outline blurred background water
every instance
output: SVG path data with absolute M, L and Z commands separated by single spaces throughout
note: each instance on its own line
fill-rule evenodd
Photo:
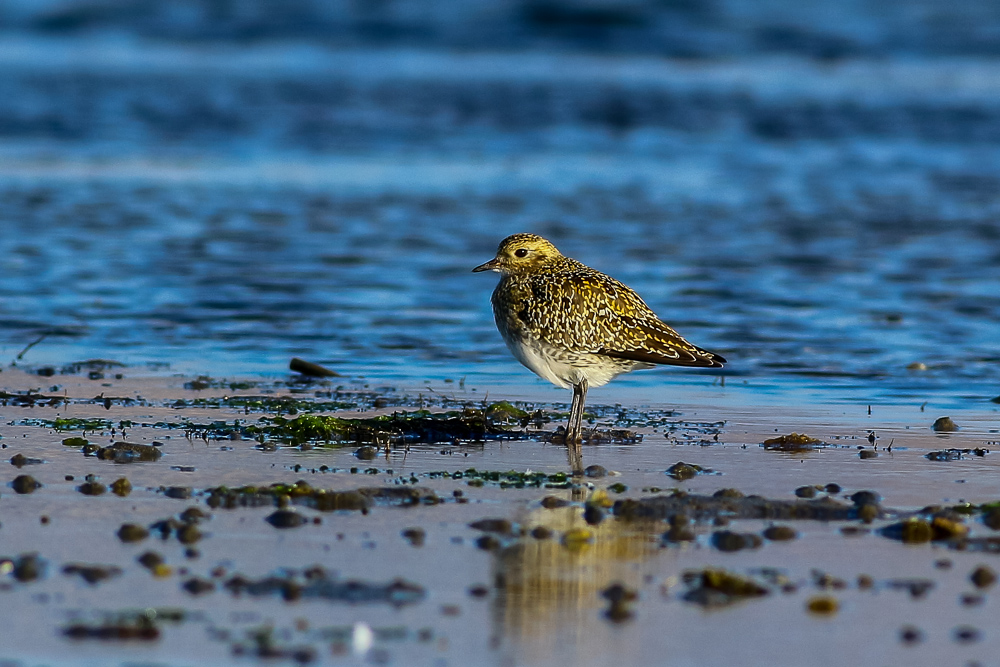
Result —
M 790 401 L 889 401 L 983 406 L 1000 391 L 1000 289 L 1000 4 L 935 0 L 821 3 L 704 0 L 290 1 L 9 0 L 0 6 L 0 353 L 5 364 L 45 333 L 20 363 L 46 366 L 97 357 L 205 374 L 282 373 L 293 354 L 322 362 L 344 374 L 401 383 L 464 378 L 480 387 L 526 388 L 540 383 L 511 359 L 494 328 L 488 298 L 496 280 L 471 273 L 509 232 L 534 231 L 550 237 L 561 250 L 634 286 L 657 312 L 693 341 L 731 359 L 724 374 Z M 670 383 L 711 383 L 714 376 L 658 371 L 629 375 L 620 386 L 641 392 Z

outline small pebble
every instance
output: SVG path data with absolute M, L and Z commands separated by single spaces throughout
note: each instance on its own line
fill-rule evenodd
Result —
M 860 519 L 865 523 L 871 523 L 878 517 L 879 513 L 878 507 L 873 504 L 866 504 L 859 507 L 857 511 L 858 517 Z
M 544 540 L 552 538 L 553 533 L 552 529 L 551 529 L 546 526 L 537 526 L 532 529 L 530 533 L 533 538 L 540 540 Z
M 921 630 L 913 626 L 905 626 L 899 631 L 900 641 L 908 645 L 914 645 L 921 642 L 923 639 L 923 634 Z
M 402 537 L 408 540 L 412 547 L 422 547 L 425 541 L 426 534 L 423 528 L 416 527 L 404 529 L 401 533 Z
M 962 643 L 971 643 L 977 641 L 981 638 L 981 634 L 979 630 L 971 626 L 960 626 L 954 629 L 953 634 L 955 641 Z
M 514 531 L 512 522 L 506 519 L 498 518 L 488 518 L 469 523 L 469 527 L 478 530 L 485 532 L 504 534 L 510 534 Z
M 795 489 L 794 493 L 797 497 L 806 499 L 810 499 L 815 497 L 817 493 L 817 489 L 813 486 L 802 486 Z
M 362 446 L 353 453 L 358 459 L 367 461 L 376 459 L 378 455 L 378 451 L 375 447 L 369 446 Z
M 103 495 L 107 490 L 106 486 L 100 482 L 92 481 L 87 481 L 76 488 L 81 494 L 93 496 Z
M 950 417 L 945 416 L 936 419 L 931 428 L 936 432 L 952 432 L 957 431 L 959 427 L 957 425 Z
M 182 588 L 189 593 L 193 595 L 200 595 L 215 591 L 215 585 L 212 581 L 195 577 L 188 580 L 182 584 Z
M 196 526 L 192 524 L 187 524 L 179 528 L 178 528 L 176 532 L 178 540 L 183 544 L 194 544 L 202 538 L 202 534 Z
M 794 529 L 788 526 L 778 525 L 768 527 L 768 528 L 763 531 L 763 536 L 767 539 L 773 541 L 781 541 L 794 540 L 798 535 Z
M 868 504 L 876 505 L 882 500 L 879 494 L 873 491 L 863 490 L 853 494 L 848 498 L 858 507 Z
M 17 494 L 28 494 L 32 493 L 43 485 L 30 475 L 19 475 L 11 482 L 11 486 Z
M 148 551 L 138 556 L 137 560 L 139 563 L 148 569 L 153 570 L 157 567 L 164 564 L 164 559 L 158 552 Z
M 484 535 L 478 538 L 475 541 L 477 548 L 482 550 L 491 551 L 499 549 L 501 546 L 501 542 L 494 535 Z
M 197 507 L 189 507 L 180 514 L 179 517 L 182 522 L 190 524 L 196 524 L 201 522 L 202 520 L 210 518 L 209 514 Z
M 839 608 L 839 603 L 835 598 L 828 596 L 816 596 L 809 599 L 807 603 L 807 608 L 809 612 L 816 615 L 827 616 L 836 614 Z
M 604 510 L 597 506 L 588 504 L 584 510 L 584 520 L 590 525 L 598 525 L 604 520 L 605 516 Z
M 995 571 L 989 567 L 984 565 L 980 565 L 974 570 L 970 576 L 970 579 L 977 588 L 983 589 L 988 588 L 994 584 L 997 579 L 997 575 Z
M 112 493 L 120 497 L 126 497 L 132 492 L 132 486 L 127 478 L 122 477 L 113 482 L 110 486 Z
M 299 527 L 309 520 L 300 514 L 291 510 L 279 509 L 274 512 L 265 519 L 269 523 L 276 528 L 283 529 Z
M 983 513 L 982 520 L 985 525 L 994 530 L 1000 530 L 1000 507 L 995 507 Z
M 122 542 L 128 543 L 140 541 L 149 537 L 149 531 L 144 527 L 136 524 L 126 523 L 119 528 L 117 535 Z

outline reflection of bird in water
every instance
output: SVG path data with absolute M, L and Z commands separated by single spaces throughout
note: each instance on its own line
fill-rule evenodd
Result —
M 544 661 L 543 656 L 561 655 L 563 664 L 590 664 L 587 653 L 595 636 L 602 636 L 597 625 L 607 623 L 598 611 L 607 605 L 600 592 L 617 581 L 632 589 L 642 588 L 644 572 L 654 571 L 675 560 L 677 550 L 663 550 L 660 535 L 664 526 L 658 522 L 604 520 L 598 526 L 586 523 L 579 506 L 528 510 L 517 519 L 522 535 L 493 552 L 492 574 L 496 591 L 492 611 L 496 636 L 516 657 L 511 664 L 532 664 Z M 645 563 L 660 564 L 641 567 Z
M 534 234 L 514 234 L 500 242 L 495 258 L 475 268 L 474 272 L 490 270 L 499 272 L 502 277 L 492 296 L 496 324 L 508 347 L 520 362 L 541 377 L 560 387 L 573 388 L 574 394 L 566 434 L 566 443 L 576 443 L 582 439 L 582 420 L 587 388 L 601 386 L 620 374 L 661 364 L 697 367 L 721 367 L 725 361 L 723 357 L 690 344 L 655 314 L 633 290 L 616 280 L 563 255 L 547 240 Z

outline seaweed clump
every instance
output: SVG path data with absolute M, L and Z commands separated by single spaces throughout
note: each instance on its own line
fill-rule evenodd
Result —
M 750 578 L 719 569 L 707 568 L 703 570 L 685 572 L 683 579 L 690 589 L 682 596 L 683 600 L 706 607 L 721 607 L 730 605 L 743 600 L 767 596 L 770 590 Z
M 772 438 L 766 440 L 762 443 L 764 448 L 769 450 L 790 451 L 799 451 L 815 449 L 820 447 L 824 444 L 821 440 L 804 434 L 800 434 L 793 432 L 793 433 Z
M 961 517 L 956 513 L 945 510 L 936 513 L 928 519 L 917 517 L 911 517 L 899 522 L 887 526 L 880 531 L 883 536 L 901 541 L 907 544 L 919 544 L 934 541 L 953 541 L 966 539 L 969 529 L 962 521 Z
M 62 572 L 68 576 L 77 575 L 89 584 L 95 585 L 107 579 L 113 578 L 121 575 L 123 571 L 119 567 L 107 565 L 92 565 L 77 563 L 71 563 L 64 566 Z
M 277 483 L 267 486 L 247 486 L 235 488 L 219 487 L 206 489 L 208 507 L 231 509 L 239 507 L 260 507 L 273 506 L 282 507 L 290 503 L 322 511 L 349 510 L 367 512 L 375 503 L 404 506 L 437 504 L 441 501 L 433 490 L 423 487 L 366 487 L 344 491 L 338 491 L 313 487 L 303 480 L 292 484 Z
M 667 520 L 676 515 L 684 515 L 699 521 L 709 521 L 719 518 L 731 519 L 810 520 L 828 521 L 857 519 L 861 508 L 857 503 L 849 505 L 828 497 L 812 500 L 769 499 L 754 495 L 736 498 L 731 494 L 718 494 L 711 496 L 693 494 L 677 491 L 672 494 L 640 499 L 622 499 L 615 502 L 613 508 L 614 515 L 621 518 L 637 520 L 642 519 Z
M 111 461 L 122 464 L 137 462 L 153 462 L 159 460 L 162 456 L 162 451 L 156 446 L 124 442 L 116 442 L 110 446 L 97 449 L 95 454 L 98 459 Z
M 357 580 L 341 580 L 318 565 L 299 573 L 292 571 L 283 571 L 281 575 L 274 575 L 255 580 L 236 574 L 224 582 L 224 588 L 235 596 L 246 595 L 257 597 L 279 596 L 287 602 L 303 599 L 314 599 L 355 604 L 366 603 L 382 603 L 391 605 L 397 608 L 422 601 L 426 596 L 426 590 L 417 584 L 398 578 L 384 584 Z
M 94 639 L 108 641 L 157 641 L 161 636 L 161 632 L 154 620 L 155 616 L 140 612 L 105 618 L 102 622 L 91 624 L 80 621 L 72 622 L 61 631 L 67 638 L 77 640 Z
M 701 466 L 679 462 L 667 468 L 666 474 L 671 477 L 677 480 L 682 481 L 690 479 L 701 473 L 706 472 Z
M 931 461 L 942 462 L 967 459 L 973 456 L 980 457 L 984 457 L 990 450 L 983 448 L 961 449 L 951 448 L 949 449 L 929 452 L 924 457 Z
M 491 438 L 509 438 L 519 434 L 486 418 L 482 410 L 467 409 L 460 412 L 432 413 L 425 410 L 360 419 L 349 419 L 325 415 L 303 415 L 290 419 L 279 417 L 259 419 L 257 423 L 246 427 L 247 433 L 252 436 L 262 436 L 293 443 L 312 441 L 331 442 L 382 442 L 386 441 L 425 442 L 479 441 Z

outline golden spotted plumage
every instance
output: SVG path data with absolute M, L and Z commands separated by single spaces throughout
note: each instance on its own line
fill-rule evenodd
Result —
M 574 387 L 574 407 L 578 392 L 585 396 L 587 387 L 603 385 L 621 373 L 658 364 L 698 367 L 721 367 L 725 361 L 721 356 L 692 345 L 658 317 L 635 292 L 619 281 L 561 254 L 548 240 L 533 234 L 515 234 L 502 241 L 494 259 L 478 267 L 474 271 L 494 270 L 503 276 L 491 297 L 497 328 L 516 358 L 537 374 L 559 386 Z M 582 417 L 582 397 L 578 413 Z

